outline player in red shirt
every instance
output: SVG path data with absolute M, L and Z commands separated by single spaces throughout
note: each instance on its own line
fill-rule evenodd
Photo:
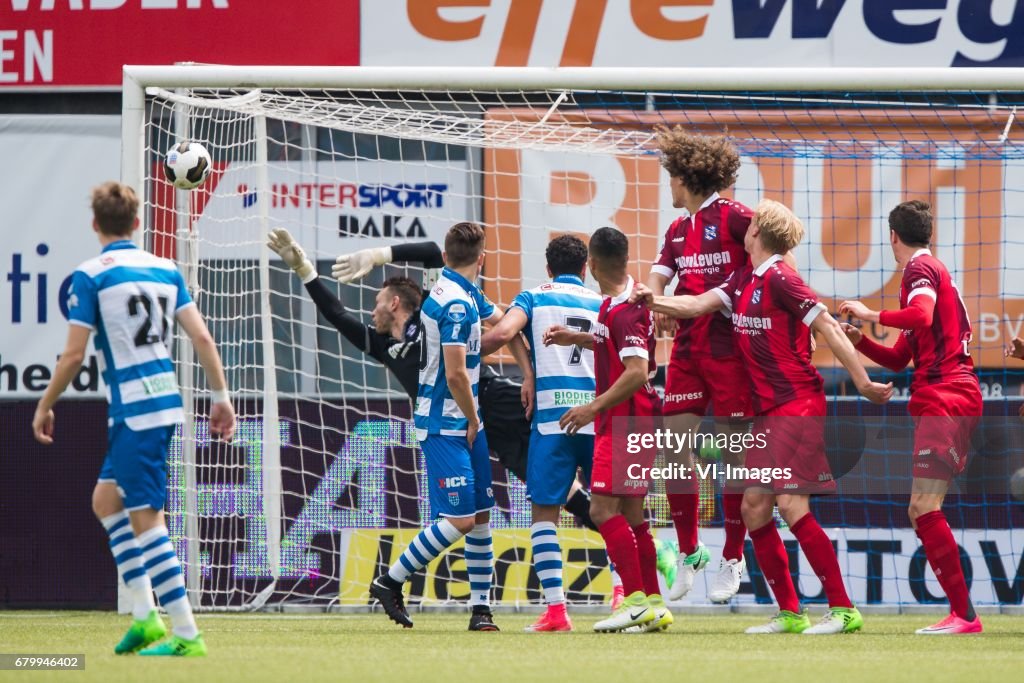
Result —
M 660 128 L 658 138 L 662 164 L 670 175 L 673 207 L 687 211 L 670 225 L 657 260 L 652 266 L 647 285 L 657 295 L 663 295 L 671 279 L 677 279 L 674 295 L 700 295 L 723 284 L 733 272 L 751 263 L 743 244 L 753 211 L 740 203 L 720 197 L 719 192 L 735 184 L 740 162 L 739 152 L 727 138 L 692 135 L 678 128 Z M 666 380 L 664 409 L 667 427 L 677 434 L 694 434 L 711 403 L 718 433 L 748 432 L 752 410 L 747 371 L 739 357 L 729 319 L 716 315 L 669 322 L 659 315 L 663 330 L 675 325 L 676 329 Z M 710 553 L 698 539 L 699 483 L 695 480 L 671 482 L 666 492 L 680 549 L 677 570 L 668 594 L 671 600 L 681 599 L 691 590 L 696 574 L 709 563 Z M 746 530 L 741 513 L 744 482 L 727 481 L 722 497 L 725 538 L 719 570 L 708 589 L 711 602 L 726 602 L 738 592 L 745 567 L 743 547 Z M 669 460 L 693 468 L 691 448 L 679 453 L 668 452 Z M 726 449 L 723 455 L 726 464 L 743 465 L 743 449 Z M 787 261 L 795 268 L 795 260 L 787 253 Z
M 588 404 L 571 408 L 559 422 L 569 435 L 595 420 L 595 448 L 591 484 L 591 516 L 606 544 L 607 552 L 621 578 L 627 597 L 610 617 L 595 624 L 595 631 L 621 631 L 627 629 L 662 630 L 672 623 L 672 616 L 661 597 L 656 565 L 656 550 L 648 523 L 644 518 L 644 504 L 648 483 L 639 468 L 653 466 L 655 450 L 642 448 L 638 454 L 627 455 L 625 447 L 627 435 L 652 433 L 661 414 L 661 402 L 650 381 L 656 371 L 653 317 L 644 302 L 628 302 L 635 283 L 628 273 L 628 242 L 626 236 L 615 228 L 603 227 L 594 232 L 589 243 L 589 267 L 604 297 L 593 333 L 578 332 L 556 324 L 545 332 L 545 344 L 574 345 L 594 349 L 596 398 Z
M 951 614 L 940 622 L 916 632 L 925 635 L 980 633 L 983 627 L 972 605 L 960 562 L 958 547 L 941 508 L 950 481 L 964 470 L 972 432 L 982 413 L 982 395 L 969 350 L 972 331 L 966 307 L 946 267 L 928 251 L 934 227 L 929 204 L 915 199 L 897 205 L 889 214 L 890 240 L 896 262 L 903 267 L 899 310 L 873 311 L 859 301 L 845 301 L 839 311 L 867 322 L 874 322 L 902 330 L 893 348 L 878 345 L 850 324 L 844 328 L 858 350 L 875 362 L 895 372 L 904 369 L 912 358 L 915 367 L 908 410 L 915 423 L 914 470 L 909 516 L 933 570 L 950 602 Z
M 891 398 L 892 386 L 871 382 L 853 347 L 817 296 L 782 257 L 800 242 L 804 227 L 788 208 L 767 199 L 759 205 L 744 239 L 752 263 L 734 272 L 722 286 L 697 296 L 662 297 L 642 287 L 637 292 L 655 311 L 686 320 L 717 311 L 730 312 L 737 347 L 753 390 L 754 444 L 746 453 L 746 468 L 779 468 L 770 474 L 752 477 L 744 494 L 742 510 L 758 562 L 779 604 L 780 612 L 769 624 L 748 629 L 748 633 L 788 633 L 829 634 L 856 631 L 864 624 L 861 615 L 848 598 L 832 543 L 818 524 L 809 507 L 810 494 L 831 492 L 836 488 L 824 450 L 824 420 L 826 405 L 822 379 L 811 362 L 809 327 L 823 337 L 852 376 L 861 394 L 880 404 Z M 786 551 L 771 514 L 776 503 L 824 588 L 831 608 L 819 624 L 812 627 L 806 614 L 801 613 L 790 574 Z

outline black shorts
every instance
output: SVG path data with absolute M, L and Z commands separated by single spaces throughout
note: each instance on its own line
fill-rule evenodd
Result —
M 478 399 L 490 449 L 496 456 L 499 462 L 522 482 L 526 483 L 528 449 L 531 432 L 530 422 L 526 417 L 520 396 L 521 384 L 514 379 L 496 374 L 489 366 L 483 365 L 481 369 Z

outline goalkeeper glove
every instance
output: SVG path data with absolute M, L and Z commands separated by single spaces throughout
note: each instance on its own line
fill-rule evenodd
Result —
M 332 276 L 342 283 L 348 283 L 360 279 L 374 267 L 392 262 L 392 251 L 391 246 L 365 249 L 349 254 L 345 254 L 338 257 L 335 264 L 332 268 Z
M 267 244 L 269 249 L 279 255 L 286 264 L 295 271 L 304 284 L 310 282 L 318 276 L 312 263 L 306 256 L 302 248 L 294 239 L 286 228 L 274 228 L 268 235 Z

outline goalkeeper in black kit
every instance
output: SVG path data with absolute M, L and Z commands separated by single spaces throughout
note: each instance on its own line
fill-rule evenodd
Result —
M 313 264 L 289 232 L 283 228 L 277 228 L 268 235 L 268 245 L 301 279 L 321 315 L 354 346 L 387 367 L 414 403 L 417 395 L 421 342 L 419 319 L 420 304 L 444 264 L 441 249 L 431 241 L 367 249 L 340 256 L 332 268 L 332 274 L 339 282 L 350 283 L 361 278 L 375 267 L 391 263 L 410 263 L 425 268 L 422 286 L 407 277 L 392 277 L 384 281 L 376 297 L 370 326 L 348 310 L 320 279 Z M 497 374 L 486 362 L 480 367 L 479 404 L 491 451 L 505 468 L 525 484 L 533 395 L 532 376 L 524 389 L 522 380 Z M 570 491 L 565 507 L 583 526 L 597 531 L 589 515 L 589 493 L 577 482 Z

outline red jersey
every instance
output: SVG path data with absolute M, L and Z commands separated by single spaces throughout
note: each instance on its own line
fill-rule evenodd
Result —
M 634 287 L 633 279 L 629 278 L 625 291 L 618 296 L 605 298 L 599 310 L 597 322 L 594 331 L 594 354 L 596 389 L 598 395 L 608 391 L 624 372 L 623 359 L 633 356 L 643 357 L 648 362 L 648 382 L 625 401 L 596 416 L 595 433 L 599 435 L 611 432 L 611 418 L 629 416 L 647 416 L 660 415 L 660 400 L 650 380 L 656 374 L 655 343 L 653 316 L 644 301 L 629 305 L 628 299 Z
M 752 382 L 754 412 L 762 416 L 774 408 L 790 401 L 823 395 L 823 381 L 811 361 L 810 335 L 807 330 L 819 314 L 827 311 L 814 292 L 803 281 L 797 272 L 775 255 L 754 269 L 749 265 L 735 272 L 723 286 L 715 290 L 730 311 L 738 352 L 745 363 Z
M 900 306 L 905 309 L 916 296 L 928 296 L 935 301 L 932 323 L 928 329 L 906 330 L 902 333 L 909 346 L 915 367 L 911 390 L 915 390 L 924 386 L 966 380 L 977 382 L 968 345 L 972 338 L 972 329 L 964 302 L 946 267 L 926 249 L 920 249 L 911 257 L 903 273 L 900 295 Z
M 722 198 L 715 192 L 701 207 L 696 214 L 679 218 L 669 227 L 658 258 L 651 270 L 668 278 L 678 277 L 675 295 L 699 295 L 722 285 L 733 272 L 749 264 L 749 257 L 744 248 L 744 238 L 752 216 L 752 211 L 744 205 Z M 718 316 L 703 316 L 689 320 L 679 320 L 672 352 L 673 358 L 719 358 L 733 356 L 736 352 L 731 326 L 727 320 Z

